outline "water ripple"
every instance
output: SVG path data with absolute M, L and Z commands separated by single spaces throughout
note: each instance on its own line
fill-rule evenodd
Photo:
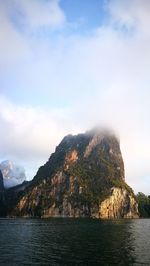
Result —
M 150 220 L 146 219 L 132 220 L 104 221 L 85 219 L 67 219 L 53 218 L 51 219 L 0 219 L 0 265 L 10 266 L 41 265 L 39 266 L 76 265 L 125 265 L 150 265 Z

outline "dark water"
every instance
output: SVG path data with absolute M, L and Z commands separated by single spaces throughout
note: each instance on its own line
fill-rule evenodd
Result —
M 126 220 L 104 221 L 85 219 L 59 219 L 54 218 L 52 219 L 43 220 L 37 219 L 33 220 L 19 219 L 0 219 L 0 265 L 12 266 L 31 265 L 48 265 L 52 266 L 61 265 L 90 265 L 94 266 L 99 265 L 150 265 L 150 220 L 146 219 L 136 220 Z

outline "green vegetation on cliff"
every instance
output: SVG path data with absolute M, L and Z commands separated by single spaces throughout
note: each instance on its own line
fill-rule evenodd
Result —
M 139 214 L 141 218 L 146 218 L 150 217 L 150 196 L 146 196 L 144 193 L 140 192 L 136 195 L 136 197 L 138 204 Z

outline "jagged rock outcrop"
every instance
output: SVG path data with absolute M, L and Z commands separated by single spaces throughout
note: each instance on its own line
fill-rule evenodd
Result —
M 56 149 L 55 153 L 53 153 L 48 161 L 44 166 L 40 167 L 36 175 L 30 184 L 26 189 L 23 196 L 20 197 L 17 204 L 9 214 L 13 216 L 36 217 L 48 217 L 52 216 L 73 217 L 90 217 L 103 218 L 138 217 L 137 204 L 132 190 L 125 182 L 123 161 L 118 140 L 112 132 L 106 131 L 97 131 L 93 130 L 86 133 L 75 136 L 69 135 L 65 137 Z

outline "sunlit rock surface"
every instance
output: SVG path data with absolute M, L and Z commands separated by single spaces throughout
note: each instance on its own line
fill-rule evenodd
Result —
M 100 206 L 99 213 L 100 218 L 104 219 L 123 218 L 138 218 L 138 205 L 133 195 L 129 193 L 126 189 L 117 188 L 113 187 L 111 191 L 111 195 L 102 202 L 101 202 Z

